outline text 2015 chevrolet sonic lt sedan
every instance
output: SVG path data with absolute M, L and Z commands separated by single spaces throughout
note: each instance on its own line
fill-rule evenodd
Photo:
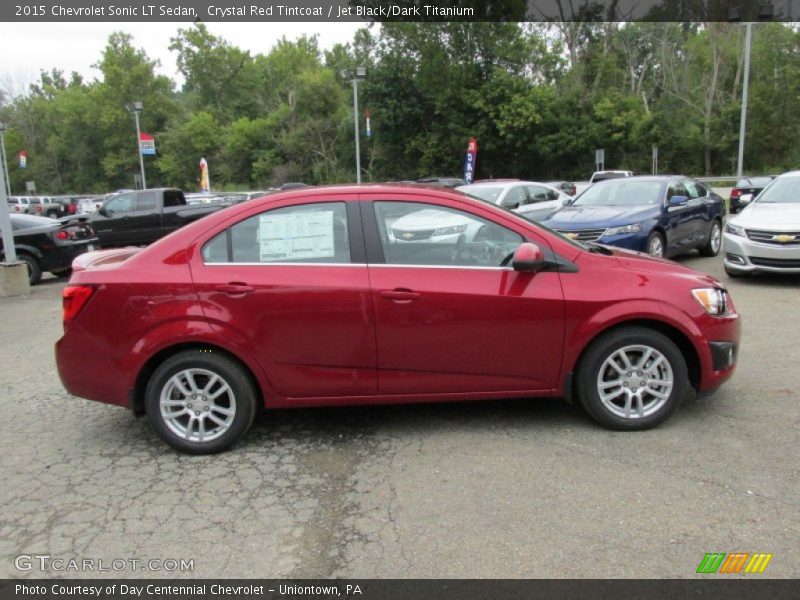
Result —
M 158 435 L 170 445 L 190 453 L 213 453 L 229 447 L 248 430 L 259 405 L 269 408 L 563 396 L 578 399 L 595 420 L 613 429 L 640 430 L 660 424 L 675 410 L 690 389 L 713 391 L 733 374 L 740 326 L 731 298 L 720 281 L 671 262 L 620 249 L 576 243 L 504 209 L 440 188 L 389 185 L 299 189 L 231 207 L 189 225 L 148 247 L 89 253 L 75 260 L 73 277 L 63 293 L 64 336 L 55 344 L 59 375 L 71 394 L 129 408 L 148 417 Z M 431 237 L 458 216 L 480 226 L 469 241 L 457 234 L 449 243 L 426 241 L 421 231 L 411 244 L 391 236 L 393 222 L 425 210 Z M 96 357 L 91 369 L 86 368 L 85 355 Z

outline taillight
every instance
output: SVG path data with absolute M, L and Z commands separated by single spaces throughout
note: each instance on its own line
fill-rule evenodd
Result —
M 731 197 L 733 198 L 737 198 L 741 196 L 742 194 L 742 190 L 740 189 L 733 189 L 731 192 Z
M 36 206 L 36 209 L 35 209 L 37 213 L 42 213 L 43 209 L 43 207 L 41 206 Z
M 65 231 L 58 231 L 56 234 L 56 238 L 62 240 L 67 240 L 69 236 L 68 235 Z
M 67 285 L 62 292 L 62 320 L 64 331 L 84 307 L 95 291 L 94 287 L 81 285 L 73 286 Z

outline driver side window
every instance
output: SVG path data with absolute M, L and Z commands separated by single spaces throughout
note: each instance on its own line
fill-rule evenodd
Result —
M 121 213 L 132 212 L 134 209 L 134 194 L 127 193 L 125 194 L 121 194 L 109 200 L 106 204 L 106 208 L 108 211 L 112 211 L 116 213 Z
M 436 205 L 412 202 L 382 202 L 374 202 L 374 207 L 384 256 L 386 264 L 403 265 L 455 266 L 476 267 L 503 267 L 523 240 L 522 236 L 502 226 L 467 212 Z
M 688 198 L 688 193 L 681 182 L 674 182 L 669 185 L 667 193 L 667 201 L 674 196 L 687 196 Z

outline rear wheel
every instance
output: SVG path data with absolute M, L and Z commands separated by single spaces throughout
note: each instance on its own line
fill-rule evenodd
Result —
M 46 212 L 46 216 L 52 218 L 57 218 L 59 217 L 59 213 L 57 211 L 53 210 Z
M 722 233 L 722 228 L 719 221 L 715 219 L 712 223 L 707 243 L 700 250 L 700 254 L 703 256 L 710 257 L 717 256 L 721 247 Z
M 70 276 L 72 272 L 72 268 L 65 268 L 67 269 L 56 270 L 50 271 L 51 274 L 57 277 L 68 277 Z
M 22 262 L 26 263 L 29 276 L 29 285 L 35 285 L 40 282 L 42 275 L 42 271 L 35 257 L 34 257 L 29 254 L 19 254 L 18 259 Z
M 197 349 L 179 353 L 169 358 L 157 368 L 148 383 L 145 394 L 145 406 L 148 417 L 157 435 L 172 447 L 190 454 L 211 454 L 226 450 L 242 437 L 251 425 L 255 415 L 257 394 L 255 386 L 245 370 L 238 362 L 211 349 Z
M 657 426 L 669 417 L 685 398 L 689 387 L 687 368 L 683 355 L 672 341 L 661 333 L 642 327 L 625 327 L 608 332 L 597 339 L 586 351 L 577 370 L 577 388 L 580 400 L 587 412 L 600 424 L 616 430 L 642 430 Z
M 665 243 L 663 235 L 660 233 L 655 231 L 650 234 L 647 243 L 647 253 L 652 256 L 657 257 L 665 257 Z

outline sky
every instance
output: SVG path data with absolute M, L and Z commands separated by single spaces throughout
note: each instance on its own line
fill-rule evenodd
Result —
M 29 83 L 36 81 L 41 70 L 59 69 L 68 74 L 75 70 L 89 80 L 99 77 L 99 72 L 90 66 L 99 60 L 110 33 L 121 30 L 133 35 L 133 46 L 144 48 L 149 57 L 161 60 L 160 73 L 180 81 L 175 64 L 175 53 L 168 50 L 170 40 L 180 28 L 187 28 L 191 23 L 124 23 L 0 23 L 0 84 L 15 94 L 26 92 Z M 292 41 L 303 35 L 318 34 L 320 49 L 327 49 L 338 43 L 351 43 L 355 32 L 363 23 L 225 23 L 211 22 L 206 24 L 210 32 L 253 54 L 265 54 L 283 36 Z

